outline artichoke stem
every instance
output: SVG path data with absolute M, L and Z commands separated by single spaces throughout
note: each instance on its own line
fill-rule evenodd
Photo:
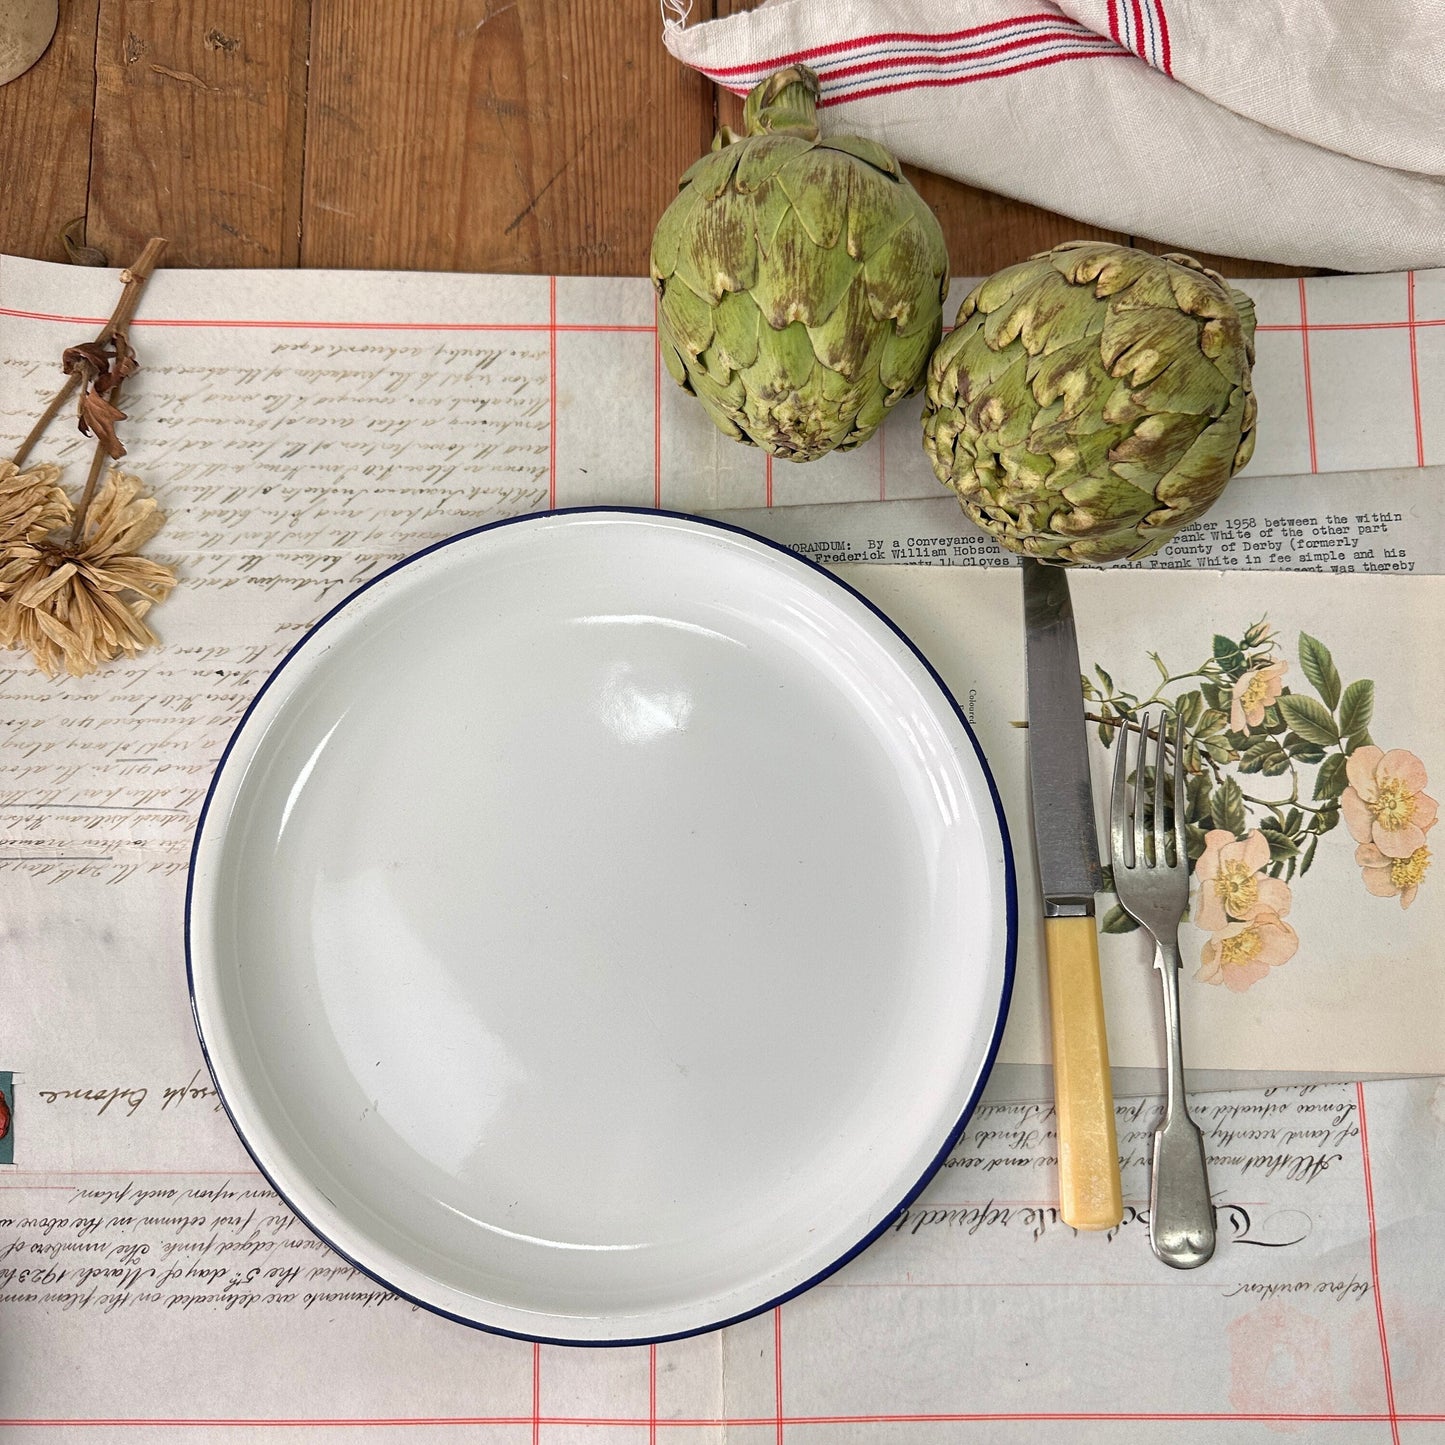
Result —
M 816 119 L 816 109 L 821 90 L 816 75 L 808 67 L 794 65 L 777 72 L 753 88 L 746 99 L 744 107 L 744 127 L 747 134 L 792 134 L 816 141 L 820 134 Z

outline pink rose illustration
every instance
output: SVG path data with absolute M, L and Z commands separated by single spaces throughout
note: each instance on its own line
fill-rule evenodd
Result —
M 1380 897 L 1400 897 L 1401 908 L 1409 908 L 1428 869 L 1431 855 L 1429 848 L 1423 845 L 1406 858 L 1392 858 L 1383 853 L 1374 843 L 1362 843 L 1356 850 L 1355 861 L 1361 868 L 1365 887 L 1370 894 Z
M 1235 992 L 1242 992 L 1265 977 L 1271 968 L 1286 963 L 1298 949 L 1298 936 L 1270 909 L 1260 909 L 1249 921 L 1233 921 L 1213 934 L 1202 950 L 1200 968 L 1195 977 L 1202 982 L 1224 986 Z
M 1228 830 L 1216 829 L 1205 834 L 1205 850 L 1194 867 L 1198 885 L 1194 921 L 1201 929 L 1217 934 L 1233 921 L 1249 921 L 1264 909 L 1280 917 L 1289 913 L 1292 901 L 1290 889 L 1281 880 L 1269 877 L 1262 871 L 1270 861 L 1269 844 L 1259 830 L 1253 830 L 1241 840 Z
M 1288 668 L 1287 662 L 1279 660 L 1246 671 L 1233 683 L 1230 710 L 1230 728 L 1237 732 L 1246 732 L 1262 723 L 1266 709 L 1278 699 L 1283 689 L 1282 679 Z
M 1384 752 L 1373 745 L 1358 748 L 1346 761 L 1348 784 L 1341 798 L 1341 814 L 1356 843 L 1374 845 L 1387 859 L 1408 860 L 1425 845 L 1425 834 L 1436 822 L 1437 802 L 1423 791 L 1428 780 L 1424 766 L 1416 756 L 1403 748 Z

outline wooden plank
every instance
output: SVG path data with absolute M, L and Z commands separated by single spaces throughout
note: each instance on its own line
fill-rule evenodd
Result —
M 54 261 L 68 259 L 58 234 L 68 223 L 86 213 L 98 0 L 62 0 L 57 32 L 44 56 L 31 70 L 0 88 L 0 175 L 5 178 L 4 200 L 0 202 L 0 252 Z
M 711 135 L 711 100 L 704 82 L 664 51 L 654 4 L 585 4 L 556 0 L 413 0 L 383 7 L 366 0 L 316 0 L 301 253 L 305 265 L 580 274 L 643 274 L 652 232 L 682 170 L 704 149 Z
M 101 0 L 89 218 L 89 238 L 122 264 L 154 233 L 168 237 L 167 265 L 203 267 L 296 265 L 310 0 L 209 0 L 203 7 L 186 0 Z

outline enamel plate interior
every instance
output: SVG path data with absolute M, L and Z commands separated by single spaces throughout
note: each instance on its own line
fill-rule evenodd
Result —
M 413 557 L 352 596 L 306 636 L 256 698 L 219 767 L 197 836 L 187 914 L 196 1020 L 220 1091 L 238 1131 L 275 1188 L 322 1238 L 393 1290 L 467 1323 L 549 1341 L 604 1343 L 658 1339 L 712 1327 L 766 1307 L 825 1275 L 877 1234 L 924 1181 L 963 1124 L 992 1059 L 1011 981 L 1014 901 L 1003 827 L 986 767 L 950 696 L 907 641 L 860 597 L 818 569 L 749 534 L 675 515 L 602 509 L 545 514 L 468 533 Z

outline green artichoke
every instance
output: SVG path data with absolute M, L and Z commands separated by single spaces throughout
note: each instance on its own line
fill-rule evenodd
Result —
M 866 138 L 820 135 L 814 118 L 819 85 L 812 71 L 797 65 L 778 72 L 755 88 L 746 100 L 744 136 L 722 129 L 710 152 L 687 171 L 653 238 L 650 271 L 659 299 L 659 329 L 664 362 L 679 385 L 696 395 L 721 431 L 779 457 L 802 462 L 857 445 L 872 435 L 891 406 L 921 387 L 924 369 L 941 333 L 941 310 L 948 283 L 947 252 L 940 225 L 885 148 Z
M 1255 319 L 1252 301 L 1194 259 L 1093 242 L 1074 242 L 1036 256 L 984 280 L 962 303 L 955 327 L 931 359 L 924 410 L 924 444 L 938 478 L 957 493 L 967 514 L 1008 549 L 1055 563 L 1100 563 L 1151 556 L 1178 530 L 1207 511 L 1253 452 L 1256 404 L 1251 384 Z

